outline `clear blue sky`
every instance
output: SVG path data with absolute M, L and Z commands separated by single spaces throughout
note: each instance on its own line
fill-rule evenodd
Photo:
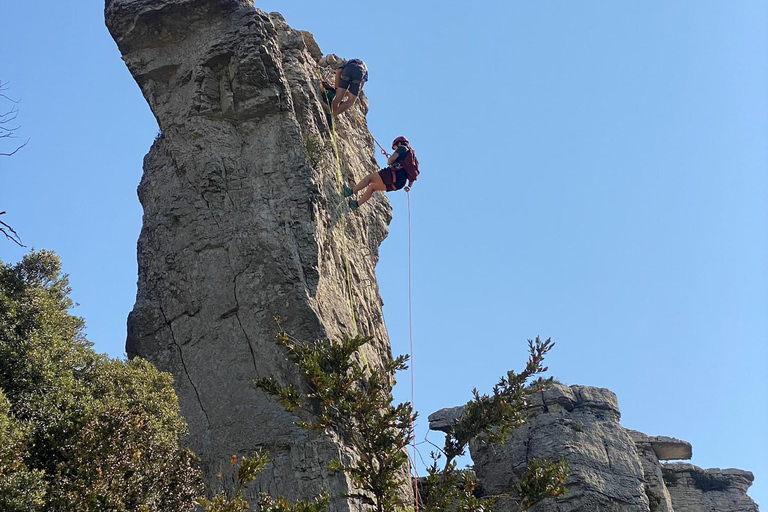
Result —
M 565 383 L 607 387 L 617 393 L 625 427 L 691 441 L 697 466 L 747 468 L 757 476 L 750 493 L 764 508 L 768 502 L 768 6 L 762 1 L 633 2 L 492 0 L 473 3 L 429 0 L 404 8 L 376 0 L 348 5 L 294 0 L 258 2 L 265 11 L 281 11 L 293 27 L 313 32 L 323 51 L 364 59 L 369 65 L 370 128 L 383 144 L 401 133 L 409 137 L 421 160 L 422 176 L 412 192 L 416 406 L 423 416 L 417 431 L 423 439 L 429 412 L 466 401 L 473 386 L 486 391 L 507 368 L 522 368 L 527 337 L 552 337 L 557 344 L 549 359 L 551 374 Z M 11 158 L 0 158 L 0 208 L 28 246 L 54 249 L 61 255 L 89 335 L 98 350 L 120 357 L 124 351 L 125 321 L 135 298 L 137 240 L 142 212 L 135 193 L 144 158 L 158 127 L 103 24 L 103 2 L 83 0 L 66 3 L 3 2 L 0 6 L 0 80 L 10 82 L 7 94 L 20 100 L 18 142 L 31 138 L 29 145 Z M 377 270 L 394 353 L 408 352 L 406 195 L 391 194 L 395 215 Z M 0 243 L 0 258 L 12 263 L 24 253 L 9 243 Z M 397 397 L 410 398 L 406 374 L 402 375 Z

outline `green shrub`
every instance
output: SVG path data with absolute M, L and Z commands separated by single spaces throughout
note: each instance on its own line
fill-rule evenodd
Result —
M 12 449 L 4 451 L 3 467 L 13 466 L 18 477 L 29 481 L 30 502 L 23 508 L 6 507 L 1 510 L 36 510 L 28 504 L 40 503 L 39 510 L 74 511 L 181 511 L 194 509 L 196 497 L 202 493 L 202 480 L 195 456 L 178 445 L 186 431 L 170 375 L 159 371 L 146 361 L 136 359 L 126 362 L 95 354 L 83 333 L 83 320 L 68 313 L 73 304 L 66 274 L 62 276 L 59 258 L 51 251 L 28 253 L 18 265 L 0 265 L 0 388 L 7 398 L 5 408 L 0 407 L 0 418 Z
M 664 481 L 666 486 L 671 487 L 675 487 L 678 483 L 679 478 L 674 470 L 662 468 L 662 477 Z
M 338 341 L 323 339 L 312 343 L 294 339 L 280 331 L 277 340 L 307 378 L 308 392 L 304 393 L 291 386 L 282 386 L 273 378 L 263 378 L 254 382 L 257 387 L 272 395 L 289 410 L 305 407 L 307 403 L 317 406 L 313 422 L 297 422 L 300 427 L 320 431 L 332 431 L 341 437 L 355 453 L 356 460 L 348 464 L 335 459 L 330 467 L 346 473 L 355 489 L 347 495 L 375 512 L 400 512 L 412 508 L 415 504 L 404 502 L 400 492 L 408 476 L 408 460 L 406 448 L 413 438 L 413 422 L 416 417 L 409 402 L 392 405 L 391 385 L 396 371 L 406 369 L 407 356 L 386 360 L 381 371 L 359 364 L 356 354 L 372 338 L 360 336 L 344 336 Z M 542 365 L 544 356 L 553 345 L 551 340 L 542 341 L 538 338 L 529 342 L 530 357 L 522 373 L 509 371 L 488 395 L 473 391 L 474 398 L 465 405 L 463 415 L 446 435 L 445 449 L 434 456 L 426 478 L 425 492 L 421 493 L 421 509 L 430 512 L 461 510 L 482 511 L 490 503 L 475 496 L 477 482 L 472 473 L 457 470 L 455 458 L 464 454 L 470 439 L 477 438 L 492 442 L 504 442 L 511 429 L 521 425 L 530 417 L 527 397 L 547 385 L 551 381 L 539 379 L 529 386 L 529 378 L 548 370 Z M 563 485 L 566 468 L 564 463 L 549 464 L 541 462 L 539 473 L 530 477 L 530 492 L 537 494 L 532 500 L 548 495 L 556 496 L 566 491 Z M 443 457 L 445 461 L 440 469 L 437 461 Z
M 201 498 L 199 503 L 204 512 L 241 512 L 250 510 L 250 505 L 244 496 L 244 488 L 256 478 L 269 462 L 269 457 L 267 451 L 259 451 L 251 456 L 238 458 L 235 454 L 231 457 L 230 464 L 237 467 L 234 492 L 229 494 L 225 491 L 220 492 L 210 498 Z M 328 493 L 324 492 L 313 501 L 303 500 L 293 503 L 282 497 L 275 499 L 266 493 L 261 493 L 259 499 L 259 512 L 325 512 L 328 506 L 329 498 Z
M 313 168 L 317 168 L 327 158 L 328 150 L 325 142 L 318 135 L 310 135 L 303 139 L 303 144 L 308 161 Z
M 692 469 L 690 473 L 696 488 L 704 492 L 719 491 L 725 491 L 730 487 L 730 483 L 727 478 L 721 475 L 712 474 L 702 470 L 696 469 Z
M 0 392 L 0 510 L 6 511 L 19 510 L 38 511 L 44 502 L 45 486 L 42 472 L 38 470 L 29 470 L 24 461 L 27 455 L 27 449 L 28 431 L 12 415 L 10 411 L 10 404 L 1 389 Z
M 521 500 L 522 506 L 525 510 L 546 497 L 556 497 L 565 494 L 566 490 L 565 485 L 565 481 L 568 471 L 568 463 L 563 459 L 554 464 L 548 461 L 539 459 L 531 459 L 528 463 L 527 469 L 516 487 Z

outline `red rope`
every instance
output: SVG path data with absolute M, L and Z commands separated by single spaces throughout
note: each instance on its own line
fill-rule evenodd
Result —
M 389 157 L 389 155 L 387 152 L 375 138 L 376 137 L 372 137 L 377 146 L 380 148 L 381 152 L 384 156 Z
M 410 356 L 411 390 L 411 404 L 415 411 L 414 364 L 413 355 L 412 297 L 412 274 L 411 255 L 412 251 L 411 218 L 410 194 L 407 190 L 408 218 L 408 298 L 409 320 Z M 414 477 L 413 483 L 414 489 L 414 507 L 415 512 L 419 512 L 418 474 L 416 462 L 415 428 L 412 422 L 413 435 L 412 440 L 413 455 L 412 462 Z

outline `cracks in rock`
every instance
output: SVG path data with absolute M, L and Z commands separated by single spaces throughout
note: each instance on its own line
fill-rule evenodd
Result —
M 178 319 L 184 316 L 191 318 L 195 317 L 199 311 L 199 309 L 194 312 L 185 311 L 174 317 L 170 319 L 165 318 L 165 314 L 164 316 L 165 324 L 158 327 L 150 332 L 143 334 L 142 336 L 146 337 L 154 335 L 165 328 L 166 326 L 170 328 L 171 324 Z
M 602 437 L 602 442 L 606 455 L 606 456 L 608 463 L 609 470 L 612 470 L 612 465 L 611 458 L 609 453 L 608 446 L 606 442 L 604 437 Z
M 205 417 L 209 430 L 210 428 L 210 420 L 207 413 L 204 408 L 198 390 L 193 381 L 190 375 L 185 362 L 181 346 L 176 340 L 171 323 L 167 318 L 163 308 L 160 305 L 160 311 L 170 332 L 172 340 L 179 352 L 179 357 L 186 375 L 194 391 L 201 409 Z
M 221 314 L 218 318 L 220 320 L 224 320 L 237 315 L 237 314 L 239 307 L 237 304 L 235 307 Z
M 234 201 L 231 196 L 228 186 L 227 165 L 222 161 L 222 174 L 224 189 L 226 195 L 233 209 L 236 210 L 237 208 Z
M 205 203 L 207 208 L 211 213 L 211 217 L 219 230 L 221 230 L 221 226 L 216 217 L 215 212 L 211 207 L 210 203 L 203 192 L 198 189 L 190 179 L 184 165 L 179 162 L 175 157 L 174 152 L 170 146 L 170 140 L 166 150 L 168 155 L 176 168 L 183 174 L 183 178 L 191 189 L 200 195 L 200 196 Z M 226 195 L 229 195 L 228 190 Z
M 245 337 L 252 359 L 257 377 L 259 373 L 255 354 L 251 340 L 246 330 L 243 325 L 239 315 L 240 304 L 239 303 L 237 287 L 237 279 L 249 269 L 250 263 L 239 273 L 235 274 L 228 251 L 227 252 L 228 263 L 234 275 L 233 280 L 233 294 L 235 302 L 235 307 L 231 310 L 237 321 Z
M 533 430 L 530 425 L 527 425 L 527 437 L 525 445 L 526 447 L 526 467 L 530 461 L 531 446 L 533 439 Z

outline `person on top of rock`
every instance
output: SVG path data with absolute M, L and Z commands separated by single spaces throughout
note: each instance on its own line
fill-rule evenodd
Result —
M 335 83 L 335 95 L 333 99 L 331 107 L 333 115 L 337 116 L 347 110 L 355 103 L 364 84 L 368 79 L 367 67 L 364 61 L 357 59 L 346 60 L 339 57 L 334 54 L 329 54 L 321 59 L 320 65 L 328 65 L 336 69 L 334 81 Z
M 372 172 L 352 187 L 345 183 L 342 188 L 343 197 L 349 197 L 349 204 L 353 211 L 370 199 L 374 191 L 395 191 L 404 187 L 408 193 L 419 174 L 419 162 L 408 140 L 403 136 L 398 136 L 392 143 L 393 154 L 388 156 L 387 162 L 388 166 L 376 172 Z M 353 199 L 351 196 L 368 187 L 359 200 Z M 404 186 L 407 180 L 408 185 Z

